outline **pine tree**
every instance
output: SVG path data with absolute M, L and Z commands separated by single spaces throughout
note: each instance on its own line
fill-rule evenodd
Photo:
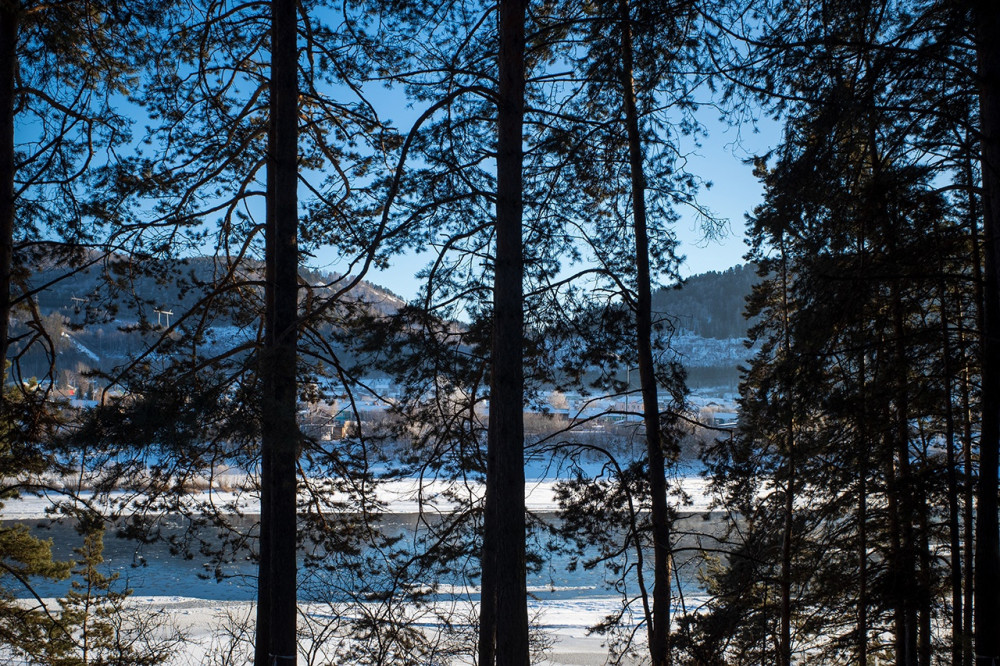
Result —
M 52 560 L 51 541 L 39 539 L 32 534 L 26 525 L 0 527 L 0 546 L 3 556 L 0 562 L 0 644 L 15 654 L 34 657 L 43 654 L 48 647 L 53 628 L 61 626 L 56 618 L 36 599 L 37 603 L 26 603 L 16 600 L 15 595 L 21 596 L 25 590 L 31 592 L 33 582 L 39 577 L 57 581 L 66 579 L 70 574 L 71 563 Z
M 245 557 L 248 547 L 260 557 L 257 662 L 296 661 L 296 554 L 307 550 L 306 564 L 320 577 L 336 567 L 315 554 L 327 551 L 358 573 L 365 569 L 358 541 L 391 551 L 391 540 L 379 535 L 369 439 L 362 435 L 331 444 L 303 435 L 297 416 L 302 402 L 332 402 L 334 393 L 358 391 L 358 379 L 345 371 L 346 361 L 329 341 L 349 310 L 373 308 L 352 294 L 370 268 L 384 260 L 380 243 L 391 231 L 380 207 L 389 184 L 372 166 L 397 144 L 363 97 L 346 103 L 332 94 L 340 82 L 356 83 L 361 61 L 330 54 L 364 47 L 363 31 L 324 23 L 322 10 L 299 12 L 293 3 L 239 6 L 234 11 L 210 1 L 176 13 L 155 38 L 143 94 L 135 97 L 153 117 L 145 148 L 115 174 L 120 198 L 142 209 L 139 222 L 117 230 L 116 244 L 142 249 L 122 261 L 104 296 L 111 300 L 126 294 L 145 348 L 107 377 L 133 397 L 96 411 L 73 440 L 87 447 L 89 466 L 113 459 L 118 481 L 146 490 L 143 505 L 167 506 L 191 516 L 192 533 L 173 541 L 176 550 L 224 560 Z M 209 501 L 193 506 L 184 496 L 185 480 L 212 473 L 221 464 L 259 471 L 261 505 L 260 540 L 251 545 L 239 520 L 232 521 Z M 300 272 L 301 259 L 323 243 L 344 249 L 351 273 L 327 275 L 322 284 L 305 284 Z M 155 274 L 159 292 L 181 304 L 166 327 L 153 326 L 148 314 L 159 305 L 132 287 Z M 143 539 L 159 538 L 159 522 L 139 512 L 126 518 L 128 535 Z M 307 172 L 313 200 L 300 200 L 296 191 Z M 188 259 L 191 248 L 214 248 L 214 257 Z M 218 331 L 234 327 L 241 333 L 219 341 Z M 347 492 L 347 501 L 333 495 L 337 486 Z M 300 505 L 297 490 L 310 496 Z
M 59 602 L 58 620 L 49 628 L 44 648 L 35 658 L 41 663 L 52 666 L 153 666 L 167 662 L 174 657 L 177 647 L 183 643 L 183 636 L 172 629 L 143 616 L 144 609 L 130 608 L 127 600 L 133 591 L 126 589 L 117 589 L 118 573 L 107 575 L 100 570 L 103 563 L 103 526 L 93 518 L 83 520 L 80 526 L 84 543 L 74 550 L 79 559 L 74 563 L 70 590 Z

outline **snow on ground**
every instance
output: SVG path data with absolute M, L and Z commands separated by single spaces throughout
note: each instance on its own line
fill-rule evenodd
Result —
M 619 602 L 616 598 L 596 597 L 559 601 L 529 602 L 529 614 L 537 631 L 548 646 L 541 658 L 533 662 L 539 666 L 594 666 L 607 663 L 608 655 L 607 637 L 588 633 L 588 628 L 616 609 Z M 131 603 L 144 612 L 168 618 L 168 624 L 185 632 L 188 641 L 169 666 L 188 666 L 219 663 L 219 655 L 232 649 L 228 637 L 241 619 L 253 617 L 253 603 L 212 601 L 183 597 L 162 596 L 131 598 Z M 331 619 L 329 606 L 303 603 L 300 608 L 305 617 L 320 621 Z M 448 602 L 448 608 L 435 611 L 447 611 L 459 617 L 471 617 L 475 610 L 469 602 Z M 301 640 L 299 664 L 309 664 L 308 652 L 315 647 L 307 640 Z M 435 637 L 441 628 L 439 623 L 432 621 L 420 623 L 422 631 Z M 442 665 L 472 664 L 470 659 L 461 657 L 431 662 Z M 351 640 L 342 636 L 330 640 L 331 651 L 336 641 Z M 641 630 L 636 633 L 641 648 L 644 636 Z M 624 659 L 621 664 L 639 663 Z
M 170 638 L 172 656 L 166 666 L 227 666 L 250 662 L 251 656 L 255 607 L 252 602 L 207 600 L 180 596 L 133 596 L 128 599 L 127 614 L 143 618 L 143 642 L 154 647 Z M 614 597 L 583 597 L 567 600 L 528 600 L 533 640 L 545 646 L 532 660 L 536 666 L 595 666 L 609 663 L 609 637 L 590 633 L 589 628 L 619 609 L 620 600 Z M 473 666 L 471 654 L 475 644 L 475 602 L 450 600 L 420 610 L 409 607 L 394 611 L 396 618 L 405 617 L 434 644 L 453 648 L 440 657 L 431 657 L 427 663 L 434 666 Z M 358 641 L 345 620 L 378 613 L 378 609 L 344 606 L 334 609 L 327 604 L 300 603 L 299 664 L 346 663 L 344 649 Z M 634 633 L 634 647 L 640 655 L 639 659 L 621 658 L 622 666 L 645 663 L 640 657 L 646 643 L 643 628 L 630 624 L 622 629 Z M 26 664 L 0 649 L 0 658 L 12 664 Z M 44 599 L 45 604 L 52 610 L 59 608 L 55 599 Z M 696 608 L 704 599 L 688 599 L 689 608 Z M 450 634 L 444 634 L 445 625 L 441 618 L 447 618 Z M 672 616 L 677 618 L 681 609 L 675 607 Z M 184 638 L 179 642 L 174 640 L 179 632 Z M 133 626 L 127 618 L 125 627 Z
M 73 346 L 79 351 L 92 360 L 99 363 L 101 360 L 99 356 L 81 343 L 74 337 L 66 332 L 62 332 L 62 337 L 68 339 Z
M 146 614 L 165 620 L 165 626 L 182 629 L 189 639 L 170 666 L 183 666 L 242 663 L 239 657 L 226 662 L 219 657 L 230 648 L 230 635 L 241 619 L 252 618 L 253 603 L 245 601 L 219 601 L 176 596 L 130 597 L 130 603 Z M 541 659 L 533 660 L 540 666 L 593 666 L 608 662 L 607 637 L 589 634 L 587 629 L 615 610 L 620 602 L 616 596 L 591 596 L 581 587 L 582 596 L 565 599 L 531 600 L 530 612 L 548 648 Z M 392 514 L 412 514 L 429 508 L 446 512 L 450 505 L 443 494 L 454 487 L 454 482 L 399 479 L 379 484 L 378 497 Z M 209 503 L 223 511 L 232 511 L 235 506 L 247 514 L 259 513 L 259 500 L 253 493 L 209 489 L 189 494 L 186 499 L 190 504 Z M 5 502 L 0 517 L 5 521 L 43 519 L 54 500 L 66 500 L 65 496 L 54 493 L 50 496 L 29 496 Z M 709 511 L 710 497 L 706 481 L 693 468 L 684 470 L 686 475 L 674 480 L 692 501 L 683 507 L 684 512 L 701 513 Z M 529 481 L 526 485 L 526 503 L 529 510 L 538 513 L 550 513 L 556 511 L 555 479 Z M 95 508 L 108 513 L 126 514 L 135 502 L 135 495 L 120 490 Z M 326 605 L 305 603 L 300 605 L 304 622 L 324 622 L 337 615 Z M 442 628 L 441 621 L 433 612 L 421 611 L 413 616 L 413 625 L 437 638 Z M 463 595 L 438 603 L 450 605 L 446 613 L 468 618 L 474 616 L 473 602 L 459 600 Z M 471 659 L 449 659 L 428 662 L 442 666 L 458 666 L 472 663 Z M 352 638 L 343 636 L 328 639 L 323 645 L 341 646 Z M 482 493 L 482 485 L 461 486 L 474 494 Z M 92 494 L 82 493 L 81 500 L 95 502 Z M 361 612 L 356 608 L 340 609 L 348 614 Z M 308 656 L 302 656 L 298 663 L 309 664 Z M 304 639 L 303 649 L 308 650 L 312 644 Z M 462 645 L 473 645 L 467 635 Z M 638 663 L 623 659 L 622 665 Z M 643 631 L 636 634 L 642 641 Z M 344 661 L 333 657 L 333 663 Z
M 386 512 L 394 514 L 412 514 L 429 510 L 446 512 L 454 506 L 447 498 L 447 492 L 459 486 L 454 482 L 439 480 L 398 479 L 379 483 L 377 498 L 387 507 Z M 259 498 L 253 493 L 210 489 L 191 493 L 183 499 L 189 506 L 208 506 L 223 512 L 231 512 L 236 508 L 247 514 L 259 514 Z M 56 501 L 67 502 L 67 495 L 51 492 L 37 496 L 24 496 L 18 499 L 5 501 L 0 517 L 3 521 L 34 520 L 48 517 L 47 511 Z M 701 513 L 709 511 L 711 501 L 707 480 L 697 475 L 686 475 L 674 481 L 690 499 L 690 503 L 677 507 L 684 512 Z M 525 496 L 528 510 L 537 513 L 551 513 L 557 511 L 558 505 L 555 495 L 556 480 L 527 481 Z M 132 506 L 145 497 L 124 491 L 116 491 L 106 498 L 95 499 L 90 491 L 79 493 L 79 500 L 88 503 L 95 502 L 94 507 L 107 515 L 116 514 L 121 515 L 128 514 Z M 480 496 L 483 491 L 482 484 L 462 484 L 460 489 Z M 171 509 L 164 505 L 164 514 Z

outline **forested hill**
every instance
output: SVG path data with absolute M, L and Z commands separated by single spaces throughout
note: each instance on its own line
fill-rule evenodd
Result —
M 676 319 L 679 328 L 702 337 L 720 339 L 741 338 L 746 335 L 747 324 L 744 318 L 745 300 L 755 283 L 759 281 L 755 265 L 744 264 L 720 272 L 712 271 L 690 277 L 680 289 L 661 289 L 653 294 L 653 309 Z
M 680 328 L 699 337 L 722 339 L 743 338 L 746 332 L 746 323 L 743 317 L 746 297 L 758 279 L 755 265 L 745 264 L 722 271 L 712 271 L 689 277 L 680 288 L 663 288 L 653 294 L 653 309 L 676 319 Z M 193 305 L 200 295 L 198 284 L 210 283 L 219 270 L 211 258 L 193 258 L 176 264 L 164 265 L 153 272 L 162 278 L 158 281 L 150 275 L 136 279 L 129 287 L 129 294 L 136 302 L 148 304 L 146 316 L 155 319 L 154 306 L 182 311 Z M 37 296 L 42 314 L 57 312 L 68 314 L 73 308 L 75 298 L 92 296 L 98 288 L 98 269 L 85 270 L 58 281 L 53 279 L 69 270 L 57 267 L 41 271 L 32 282 L 42 284 L 55 281 Z M 353 297 L 373 304 L 387 311 L 394 311 L 404 301 L 389 290 L 362 280 L 351 292 Z M 303 269 L 301 275 L 303 282 L 314 286 L 336 284 L 341 275 L 309 269 Z M 179 289 L 177 281 L 187 283 L 188 289 Z M 173 275 L 173 280 L 162 280 L 166 275 Z
M 117 318 L 128 322 L 138 317 L 138 308 L 146 318 L 156 319 L 155 309 L 183 312 L 193 307 L 225 272 L 227 268 L 212 257 L 194 257 L 181 260 L 163 261 L 145 266 L 142 274 L 129 274 L 127 262 L 117 269 L 112 262 L 107 266 L 103 263 L 69 274 L 69 269 L 60 265 L 37 272 L 32 280 L 32 286 L 49 284 L 36 298 L 42 315 L 57 312 L 66 315 L 79 308 L 80 303 L 98 301 L 109 293 Z M 386 289 L 362 280 L 350 290 L 350 298 L 367 302 L 386 312 L 395 311 L 404 301 Z M 332 293 L 350 279 L 336 273 L 303 267 L 300 271 L 301 283 L 311 286 L 315 295 L 320 296 Z M 259 262 L 245 261 L 240 270 L 242 280 L 260 280 L 263 267 Z M 108 274 L 102 278 L 102 271 L 106 271 L 117 287 L 108 292 Z
M 52 283 L 36 298 L 49 337 L 58 341 L 58 369 L 76 374 L 90 369 L 109 370 L 141 350 L 150 342 L 142 336 L 159 333 L 134 328 L 140 316 L 153 325 L 161 324 L 160 310 L 175 318 L 195 305 L 220 269 L 211 258 L 194 258 L 181 262 L 153 266 L 149 274 L 128 279 L 126 288 L 119 288 L 118 298 L 108 296 L 107 310 L 101 307 L 102 282 L 98 266 L 66 276 L 67 268 L 54 267 L 38 272 L 33 282 L 40 284 Z M 688 371 L 690 385 L 735 385 L 738 379 L 737 367 L 748 357 L 742 341 L 747 332 L 743 315 L 745 299 L 757 277 L 753 266 L 748 265 L 692 276 L 681 289 L 662 289 L 654 294 L 654 309 L 677 319 L 680 335 L 673 336 L 669 344 Z M 256 325 L 234 319 L 224 310 L 215 318 L 205 343 L 209 349 L 214 344 L 225 345 L 254 334 Z M 404 301 L 384 288 L 362 281 L 351 292 L 351 298 L 364 301 L 384 312 L 394 312 Z M 311 285 L 315 295 L 329 294 L 340 275 L 306 269 L 300 272 L 303 284 Z M 38 352 L 22 359 L 22 370 L 29 376 L 46 374 L 48 360 Z M 83 310 L 90 310 L 92 319 L 85 318 Z M 15 318 L 15 329 L 24 324 Z
M 64 383 L 84 384 L 78 375 L 91 370 L 109 371 L 146 349 L 160 334 L 160 324 L 176 324 L 180 316 L 198 305 L 225 271 L 218 261 L 207 256 L 152 263 L 141 273 L 130 274 L 127 262 L 118 267 L 103 262 L 75 271 L 61 265 L 43 268 L 32 276 L 29 287 L 40 288 L 36 301 L 42 326 L 58 351 L 55 369 Z M 259 332 L 251 301 L 222 300 L 209 316 L 202 349 L 220 348 L 247 340 Z M 383 288 L 362 280 L 349 291 L 347 299 L 366 302 L 376 311 L 395 312 L 403 303 L 403 299 Z M 350 281 L 335 273 L 305 268 L 300 271 L 301 285 L 308 285 L 312 298 L 325 298 Z M 25 377 L 47 375 L 50 362 L 39 344 L 21 358 L 20 367 Z M 251 283 L 261 280 L 259 263 L 246 261 L 237 279 Z M 27 333 L 30 329 L 25 312 L 16 312 L 11 321 L 14 333 Z M 137 325 L 143 320 L 154 328 L 148 329 Z

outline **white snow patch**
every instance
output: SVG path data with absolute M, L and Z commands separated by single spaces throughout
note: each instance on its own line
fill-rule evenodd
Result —
M 100 362 L 100 357 L 95 353 L 77 340 L 71 335 L 64 331 L 63 330 L 62 336 L 70 341 L 76 349 L 96 362 Z
M 377 486 L 376 499 L 385 506 L 385 514 L 447 513 L 454 510 L 457 504 L 450 495 L 460 494 L 477 502 L 483 498 L 485 490 L 482 483 L 463 483 L 441 480 L 430 481 L 406 478 L 382 482 Z M 129 515 L 150 499 L 147 495 L 122 490 L 96 497 L 89 491 L 78 493 L 74 501 L 65 494 L 52 491 L 5 501 L 0 517 L 4 521 L 34 520 L 48 518 L 55 503 L 75 502 L 88 505 L 105 515 Z M 261 513 L 259 497 L 255 491 L 227 491 L 211 489 L 187 494 L 180 498 L 181 506 L 190 510 L 229 513 L 239 512 L 252 515 Z M 681 491 L 690 500 L 682 504 L 672 493 L 671 500 L 679 511 L 687 513 L 704 513 L 711 510 L 710 482 L 699 476 L 683 476 L 673 480 L 671 489 Z M 525 488 L 526 510 L 537 513 L 553 513 L 557 511 L 556 480 L 528 481 Z M 143 508 L 166 514 L 179 512 L 173 504 L 159 502 Z M 333 493 L 332 501 L 346 501 L 348 497 L 341 493 Z

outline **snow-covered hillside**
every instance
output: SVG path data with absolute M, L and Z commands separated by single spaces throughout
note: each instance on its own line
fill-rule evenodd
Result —
M 746 362 L 754 353 L 753 349 L 748 349 L 745 343 L 745 338 L 730 338 L 722 339 L 703 337 L 683 330 L 670 338 L 667 345 L 674 355 L 676 359 L 686 366 L 693 367 L 736 367 Z

